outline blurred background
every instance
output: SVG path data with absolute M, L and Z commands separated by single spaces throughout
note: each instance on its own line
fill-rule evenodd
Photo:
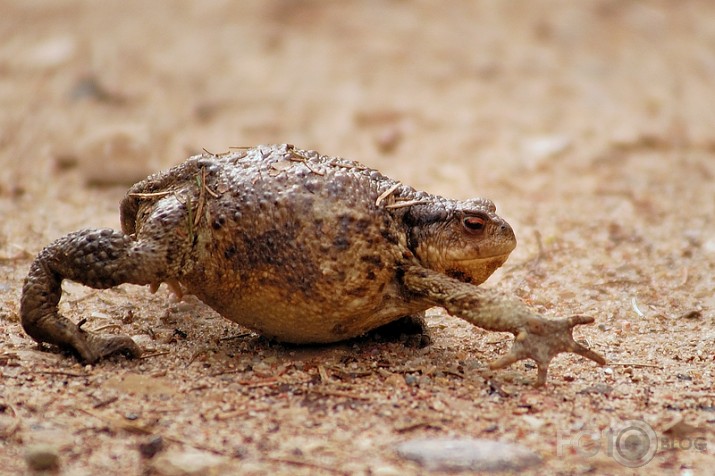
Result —
M 614 144 L 713 145 L 715 52 L 714 6 L 708 1 L 529 1 L 457 1 L 444 5 L 431 2 L 282 0 L 230 2 L 225 0 L 153 2 L 129 1 L 2 1 L 0 27 L 0 160 L 6 163 L 49 163 L 66 170 L 79 165 L 89 182 L 133 182 L 156 168 L 171 165 L 204 148 L 215 152 L 234 146 L 287 142 L 376 165 L 419 187 L 435 184 L 436 192 L 482 193 L 495 180 L 541 166 L 569 149 L 569 160 L 588 160 Z

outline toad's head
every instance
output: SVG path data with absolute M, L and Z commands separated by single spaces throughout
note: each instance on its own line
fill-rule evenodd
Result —
M 404 214 L 404 221 L 407 227 L 408 245 L 423 266 L 448 275 L 459 280 L 477 285 L 482 283 L 498 268 L 503 264 L 516 246 L 516 238 L 510 225 L 496 214 L 496 207 L 490 200 L 481 198 L 459 201 L 438 198 L 428 203 L 414 205 Z

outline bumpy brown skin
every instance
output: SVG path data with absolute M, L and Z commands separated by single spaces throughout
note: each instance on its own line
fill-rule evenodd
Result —
M 108 288 L 123 283 L 149 285 L 154 289 L 166 281 L 177 294 L 188 291 L 229 319 L 277 340 L 296 343 L 325 343 L 347 339 L 436 305 L 484 329 L 510 332 L 517 336 L 511 352 L 489 365 L 500 369 L 518 360 L 532 357 L 539 367 L 537 385 L 545 383 L 549 362 L 559 352 L 574 352 L 604 365 L 603 357 L 572 340 L 572 326 L 594 321 L 580 316 L 559 320 L 547 320 L 531 311 L 518 300 L 477 287 L 502 265 L 517 244 L 511 227 L 495 213 L 493 202 L 483 199 L 455 201 L 414 190 L 360 164 L 282 145 L 264 146 L 217 155 L 204 154 L 132 186 L 121 206 L 122 233 L 110 229 L 77 231 L 45 247 L 33 263 L 23 289 L 21 312 L 23 329 L 37 341 L 54 344 L 76 352 L 82 360 L 91 363 L 117 351 L 138 357 L 140 348 L 127 336 L 100 336 L 84 331 L 58 313 L 62 279 L 70 279 L 94 288 Z

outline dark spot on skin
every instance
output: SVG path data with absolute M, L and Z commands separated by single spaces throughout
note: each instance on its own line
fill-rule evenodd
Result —
M 218 230 L 222 228 L 226 221 L 225 217 L 222 215 L 220 215 L 213 220 L 211 225 L 214 230 Z
M 352 224 L 352 223 L 356 221 L 354 217 L 352 215 L 348 214 L 343 214 L 338 217 L 341 229 L 350 229 Z
M 364 255 L 360 257 L 361 262 L 362 261 L 371 264 L 377 267 L 377 268 L 381 268 L 383 267 L 383 263 L 381 257 L 378 255 Z
M 346 250 L 350 245 L 350 241 L 347 237 L 343 236 L 338 236 L 334 239 L 333 244 L 334 246 L 337 250 L 342 251 Z
M 371 223 L 370 219 L 365 218 L 361 218 L 356 221 L 355 226 L 355 230 L 360 233 L 365 232 L 369 227 Z
M 384 239 L 389 243 L 393 245 L 397 245 L 399 241 L 398 240 L 397 236 L 392 231 L 392 230 L 387 229 L 383 229 L 382 228 L 381 233 Z
M 356 297 L 363 297 L 367 294 L 368 290 L 367 286 L 362 286 L 357 288 L 348 290 L 347 293 L 348 295 Z
M 368 270 L 367 275 L 366 273 L 366 278 L 369 280 L 374 280 L 376 275 L 375 274 L 373 271 L 374 270 Z
M 260 276 L 260 285 L 285 290 L 286 300 L 297 291 L 306 296 L 312 296 L 317 292 L 314 284 L 324 277 L 317 265 L 300 246 L 301 224 L 297 221 L 285 220 L 279 228 L 263 230 L 248 226 L 232 234 L 230 243 L 224 252 L 228 267 L 241 276 L 256 278 Z M 328 241 L 328 246 L 332 250 L 332 243 Z
M 420 241 L 417 232 L 415 228 L 412 228 L 407 234 L 407 244 L 409 249 L 414 253 L 416 253 L 416 251 L 419 245 Z
M 333 327 L 331 331 L 334 335 L 342 336 L 343 335 L 347 334 L 347 328 L 346 330 L 343 324 L 339 323 L 334 326 Z
M 411 207 L 403 216 L 403 221 L 408 227 L 425 226 L 435 223 L 447 221 L 448 212 L 442 208 L 422 207 Z
M 449 269 L 445 271 L 447 275 L 453 278 L 466 283 L 470 283 L 472 282 L 472 278 L 461 270 L 453 269 Z

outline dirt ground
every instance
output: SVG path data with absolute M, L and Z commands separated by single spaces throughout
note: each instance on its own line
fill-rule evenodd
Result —
M 538 453 L 544 461 L 526 474 L 631 474 L 638 471 L 685 475 L 711 474 L 715 459 L 715 297 L 715 3 L 708 1 L 376 1 L 82 1 L 0 0 L 0 418 L 0 474 L 24 474 L 26 452 L 47 445 L 59 456 L 60 474 L 183 474 L 192 470 L 215 474 L 421 474 L 426 470 L 396 454 L 397 443 L 424 437 L 471 437 L 518 443 Z M 87 317 L 86 328 L 131 334 L 146 352 L 141 360 L 116 357 L 89 367 L 49 348 L 41 352 L 18 325 L 21 284 L 33 257 L 51 240 L 83 227 L 119 227 L 118 205 L 129 184 L 204 149 L 218 153 L 234 146 L 285 142 L 360 161 L 415 187 L 454 198 L 489 196 L 515 229 L 520 245 L 505 266 L 485 284 L 512 292 L 548 316 L 593 315 L 598 323 L 579 328 L 577 336 L 609 359 L 605 368 L 569 354 L 555 358 L 546 388 L 534 389 L 535 368 L 527 361 L 493 373 L 484 364 L 507 351 L 513 336 L 482 331 L 436 309 L 430 312 L 433 345 L 421 350 L 372 339 L 320 347 L 292 347 L 267 342 L 211 312 L 194 299 L 174 303 L 165 287 L 153 296 L 146 288 L 127 286 L 100 292 L 67 282 L 62 309 L 74 321 Z M 619 452 L 634 421 L 644 421 L 657 437 L 657 452 L 646 466 L 633 470 L 619 463 Z

